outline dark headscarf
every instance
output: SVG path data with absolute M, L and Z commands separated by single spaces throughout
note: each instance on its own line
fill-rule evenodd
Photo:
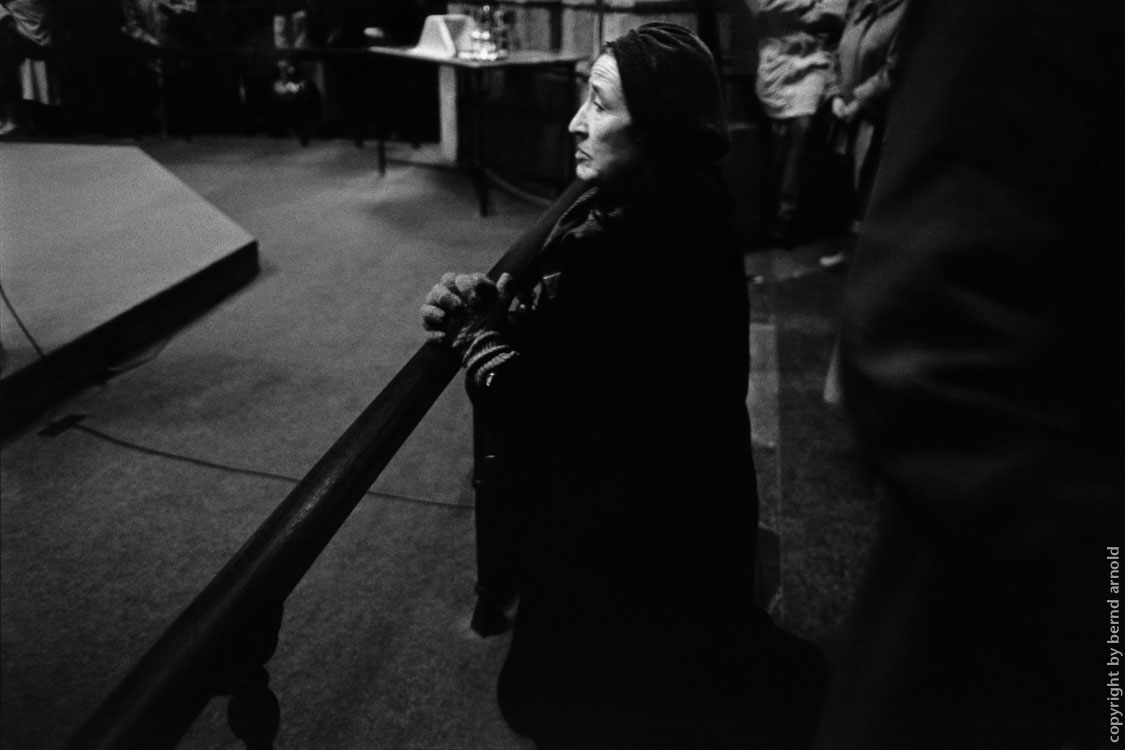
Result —
M 618 67 L 625 99 L 639 140 L 647 148 L 651 148 L 660 159 L 670 158 L 674 161 L 713 161 L 722 156 L 730 145 L 719 79 L 713 57 L 697 35 L 686 28 L 675 24 L 659 22 L 646 24 L 608 43 L 605 48 L 613 54 Z

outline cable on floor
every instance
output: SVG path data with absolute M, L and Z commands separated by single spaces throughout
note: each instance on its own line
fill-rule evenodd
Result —
M 166 337 L 150 347 L 146 352 L 137 358 L 120 365 L 107 367 L 84 378 L 74 378 L 58 370 L 26 325 L 0 282 L 0 298 L 16 322 L 21 331 L 34 350 L 37 357 L 48 373 L 60 381 L 69 385 L 86 385 L 104 381 L 145 365 L 157 358 L 174 338 L 175 334 Z
M 27 328 L 22 319 L 10 301 L 3 287 L 3 283 L 0 283 L 0 297 L 26 338 L 30 343 L 40 359 L 46 360 L 46 356 L 37 341 Z
M 73 428 L 115 445 L 148 455 L 191 464 L 224 472 L 276 480 L 296 485 L 301 479 L 280 474 L 231 466 L 148 447 L 119 438 L 80 423 L 85 417 L 77 415 L 69 415 L 58 420 L 53 420 L 40 434 L 46 436 L 53 436 L 66 429 Z M 75 380 L 56 370 L 35 338 L 28 329 L 0 283 L 0 297 L 47 371 L 65 383 L 75 385 L 86 384 L 91 381 Z M 156 359 L 175 336 L 169 336 L 154 346 L 148 353 L 137 359 L 117 367 L 106 368 L 101 374 L 106 379 L 140 367 Z M 475 506 L 421 499 L 389 493 L 367 490 L 364 495 L 415 504 L 470 510 Z
M 271 479 L 295 485 L 302 481 L 298 478 L 275 473 L 233 466 L 157 449 L 131 442 L 86 425 L 77 423 L 81 420 L 71 417 L 67 426 L 114 445 L 147 455 L 177 461 L 233 474 Z M 368 490 L 364 494 L 368 496 L 414 504 L 452 508 L 460 510 L 472 510 L 475 506 L 422 499 L 390 493 Z

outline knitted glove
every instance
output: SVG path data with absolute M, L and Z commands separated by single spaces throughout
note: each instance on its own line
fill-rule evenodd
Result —
M 511 296 L 511 275 L 504 272 L 496 284 L 484 274 L 479 272 L 471 274 L 446 273 L 438 284 L 431 289 L 421 310 L 423 324 L 430 340 L 448 343 L 462 354 L 476 338 L 486 333 L 495 333 L 507 311 Z

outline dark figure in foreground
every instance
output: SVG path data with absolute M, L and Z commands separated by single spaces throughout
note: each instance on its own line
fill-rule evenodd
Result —
M 891 490 L 868 583 L 857 607 L 852 659 L 842 667 L 825 715 L 821 747 L 905 750 L 963 748 L 1110 748 L 1112 667 L 1112 615 L 1111 558 L 1125 538 L 1125 170 L 1120 50 L 1125 48 L 1125 15 L 1118 3 L 975 0 L 912 0 L 903 24 L 901 87 L 891 104 L 883 155 L 846 297 L 841 349 L 844 396 L 859 435 Z
M 714 62 L 698 37 L 680 26 L 651 23 L 610 43 L 591 69 L 589 96 L 569 125 L 577 140 L 578 176 L 592 185 L 559 221 L 541 253 L 533 298 L 526 297 L 508 314 L 508 278 L 495 286 L 481 275 L 448 275 L 433 289 L 423 310 L 425 326 L 463 351 L 468 388 L 481 418 L 500 436 L 521 507 L 520 596 L 512 642 L 498 687 L 501 710 L 512 727 L 546 748 L 743 748 L 751 739 L 754 710 L 778 719 L 781 707 L 815 710 L 824 665 L 815 649 L 779 632 L 753 603 L 757 496 L 745 399 L 749 373 L 747 288 L 742 264 L 731 239 L 727 195 L 715 162 L 729 146 Z M 808 714 L 794 718 L 793 737 L 813 724 Z M 767 708 L 758 697 L 765 682 L 776 705 Z

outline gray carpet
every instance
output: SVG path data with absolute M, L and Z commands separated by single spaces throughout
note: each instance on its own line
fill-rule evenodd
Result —
M 824 402 L 825 379 L 837 329 L 838 316 L 846 274 L 844 269 L 825 271 L 818 259 L 850 245 L 850 238 L 817 241 L 791 250 L 770 250 L 747 255 L 747 275 L 758 280 L 749 287 L 753 318 L 775 329 L 778 431 L 774 450 L 756 450 L 760 488 L 776 487 L 776 507 L 763 516 L 780 537 L 779 595 L 770 613 L 786 628 L 823 646 L 834 657 L 872 544 L 880 490 L 874 478 L 863 466 L 842 412 Z

